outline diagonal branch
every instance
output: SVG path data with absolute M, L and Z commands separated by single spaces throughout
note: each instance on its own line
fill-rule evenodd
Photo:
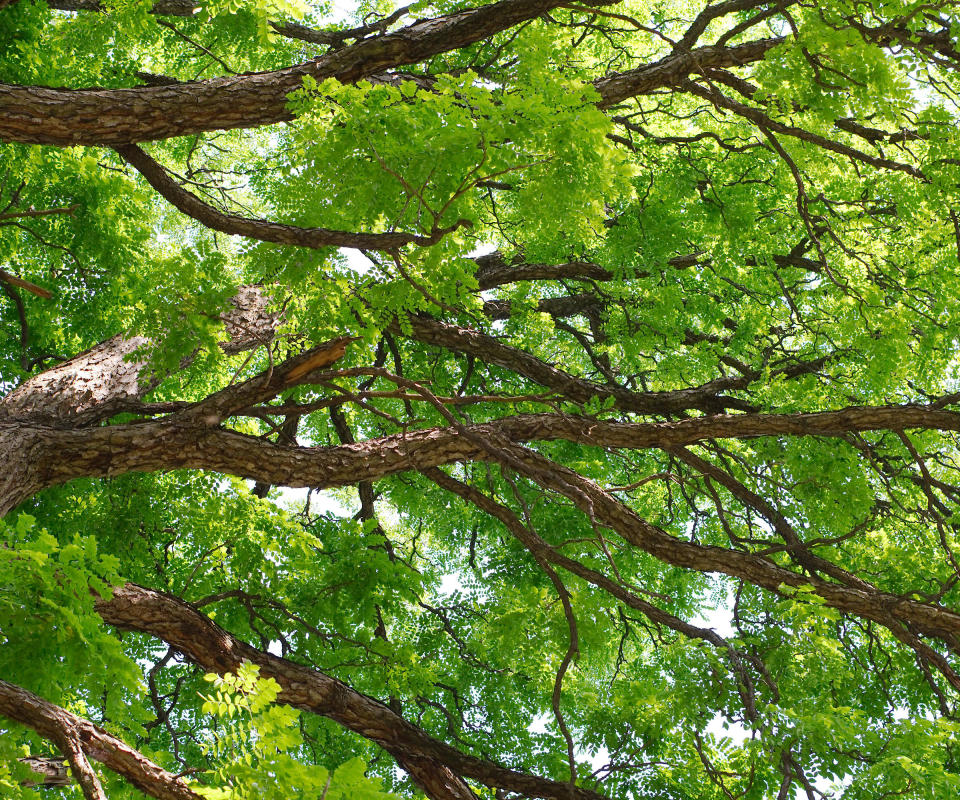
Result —
M 521 462 L 523 473 L 544 489 L 565 496 L 592 519 L 614 530 L 630 544 L 671 565 L 704 572 L 717 572 L 740 578 L 778 595 L 789 596 L 788 587 L 808 586 L 829 605 L 841 611 L 873 621 L 887 628 L 897 638 L 910 646 L 935 665 L 954 688 L 960 691 L 960 676 L 946 659 L 917 637 L 917 633 L 939 639 L 960 656 L 960 615 L 949 609 L 916 602 L 911 599 L 876 590 L 828 582 L 815 576 L 809 578 L 786 569 L 766 557 L 678 539 L 642 518 L 626 505 L 583 476 L 531 450 L 502 440 L 496 443 L 513 469 Z
M 764 673 L 764 678 L 770 680 L 762 666 L 740 652 L 712 629 L 699 627 L 685 621 L 654 605 L 605 575 L 559 552 L 539 536 L 529 525 L 525 525 L 512 510 L 471 486 L 456 479 L 436 467 L 422 471 L 424 475 L 442 488 L 456 495 L 502 523 L 518 541 L 524 545 L 538 562 L 547 562 L 560 567 L 613 596 L 630 608 L 641 613 L 656 624 L 664 626 L 689 638 L 705 641 L 725 654 L 740 682 L 739 690 L 748 715 L 752 720 L 757 716 L 754 694 L 754 683 L 742 659 L 747 658 Z
M 16 685 L 0 680 L 0 714 L 28 727 L 43 737 L 56 743 L 64 752 L 87 800 L 107 800 L 98 780 L 89 765 L 88 759 L 96 760 L 125 779 L 140 791 L 159 800 L 202 800 L 201 796 L 192 790 L 176 776 L 163 769 L 123 742 L 92 723 L 71 713 Z
M 678 84 L 692 74 L 698 74 L 708 68 L 722 68 L 740 66 L 763 59 L 770 50 L 786 41 L 785 37 L 772 37 L 726 47 L 708 46 L 669 55 L 656 62 L 627 71 L 608 75 L 594 81 L 594 87 L 600 95 L 599 108 L 606 109 L 631 98 Z
M 21 288 L 35 295 L 44 299 L 51 299 L 52 293 L 48 290 L 12 274 L 1 268 L 0 269 L 0 282 Z
M 204 669 L 222 674 L 233 671 L 245 660 L 259 666 L 262 677 L 272 677 L 281 687 L 279 702 L 324 716 L 376 743 L 392 755 L 417 784 L 436 800 L 475 800 L 463 778 L 533 798 L 549 800 L 601 800 L 601 796 L 588 790 L 513 770 L 459 751 L 433 738 L 380 702 L 321 672 L 256 649 L 238 639 L 178 597 L 131 584 L 116 589 L 111 599 L 96 601 L 96 610 L 105 621 L 120 628 L 150 634 L 170 644 Z
M 409 244 L 428 246 L 435 244 L 444 236 L 469 223 L 461 220 L 451 226 L 442 228 L 435 227 L 429 235 L 401 233 L 359 233 L 321 228 L 306 228 L 239 216 L 222 212 L 187 191 L 164 170 L 162 166 L 135 144 L 127 144 L 116 148 L 117 153 L 132 166 L 166 199 L 179 210 L 213 230 L 274 243 L 310 248 L 339 247 L 367 250 L 395 251 Z
M 695 409 L 711 414 L 722 413 L 725 409 L 754 410 L 750 404 L 737 398 L 724 396 L 719 392 L 746 388 L 752 379 L 746 376 L 722 378 L 694 388 L 670 391 L 637 393 L 620 386 L 603 385 L 571 374 L 551 365 L 527 352 L 504 344 L 494 337 L 479 331 L 446 323 L 421 315 L 410 316 L 408 335 L 420 342 L 475 356 L 484 362 L 505 368 L 557 392 L 570 402 L 581 404 L 596 398 L 614 398 L 616 407 L 626 411 L 645 414 L 672 414 Z M 405 335 L 403 328 L 395 322 L 389 329 L 392 334 Z
M 855 148 L 798 127 L 782 123 L 772 118 L 759 109 L 739 102 L 708 86 L 689 80 L 683 80 L 680 85 L 686 91 L 710 102 L 717 108 L 729 111 L 763 128 L 792 137 L 859 162 L 881 169 L 903 172 L 924 182 L 929 180 L 922 171 L 911 165 L 867 153 Z
M 302 87 L 305 76 L 321 81 L 330 78 L 351 84 L 397 67 L 417 63 L 433 56 L 467 46 L 536 17 L 563 4 L 560 0 L 502 0 L 491 4 L 417 21 L 397 31 L 360 41 L 301 64 L 279 70 L 189 82 L 168 86 L 150 86 L 125 89 L 68 89 L 0 84 L 0 140 L 37 144 L 113 146 L 196 134 L 204 131 L 259 127 L 293 119 L 287 95 Z M 594 0 L 599 5 L 611 0 Z
M 189 406 L 184 414 L 139 423 L 76 429 L 34 420 L 0 419 L 0 454 L 8 466 L 0 475 L 0 515 L 41 489 L 81 477 L 100 477 L 184 468 L 212 470 L 275 485 L 321 489 L 355 484 L 359 480 L 377 480 L 388 475 L 461 461 L 490 460 L 488 453 L 454 427 L 420 429 L 339 447 L 290 447 L 217 427 L 221 407 L 201 404 Z M 818 413 L 717 415 L 660 423 L 621 423 L 563 414 L 523 414 L 465 427 L 480 437 L 504 438 L 516 442 L 563 440 L 586 445 L 624 449 L 668 449 L 711 439 L 744 439 L 763 436 L 814 436 L 841 437 L 850 433 L 876 430 L 923 429 L 960 432 L 960 413 L 915 405 L 878 407 L 856 407 Z M 338 377 L 346 371 L 324 375 Z

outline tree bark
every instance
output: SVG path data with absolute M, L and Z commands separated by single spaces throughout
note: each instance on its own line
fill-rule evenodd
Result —
M 172 84 L 121 89 L 68 89 L 0 84 L 0 141 L 66 146 L 79 145 L 118 146 L 218 130 L 258 127 L 292 120 L 287 95 L 302 87 L 305 76 L 320 81 L 331 78 L 350 84 L 476 42 L 564 4 L 555 0 L 503 0 L 494 4 L 438 18 L 418 21 L 400 30 L 353 44 L 310 61 L 280 70 Z M 727 47 L 703 47 L 686 54 L 672 55 L 650 65 L 600 78 L 593 84 L 600 95 L 599 107 L 608 108 L 629 98 L 669 86 L 707 67 L 733 66 L 756 61 L 784 40 L 773 38 Z
M 118 335 L 104 341 L 90 349 L 31 378 L 0 400 L 0 425 L 4 420 L 25 419 L 48 423 L 69 421 L 70 425 L 83 425 L 116 413 L 131 402 L 140 400 L 157 382 L 141 374 L 145 361 L 130 358 L 136 351 L 146 346 L 149 340 L 142 336 L 123 337 Z
M 395 757 L 399 764 L 428 795 L 436 800 L 476 800 L 461 776 L 528 797 L 552 800 L 599 800 L 602 796 L 585 789 L 515 771 L 467 754 L 433 738 L 382 703 L 321 672 L 256 649 L 230 634 L 194 608 L 177 597 L 132 584 L 117 588 L 110 600 L 98 600 L 95 607 L 105 621 L 122 629 L 150 634 L 170 644 L 204 669 L 221 674 L 234 671 L 244 660 L 259 666 L 261 676 L 273 678 L 282 688 L 277 700 L 288 705 L 327 717 L 374 742 Z
M 123 742 L 92 723 L 71 713 L 16 685 L 0 680 L 0 714 L 33 729 L 41 736 L 54 742 L 61 748 L 77 748 L 72 754 L 64 753 L 72 762 L 79 757 L 96 760 L 123 777 L 139 790 L 159 800 L 202 800 L 201 796 L 192 790 L 176 776 L 163 769 Z
M 338 447 L 288 447 L 218 427 L 221 415 L 213 410 L 210 425 L 182 413 L 152 422 L 78 429 L 0 419 L 0 453 L 7 467 L 0 477 L 0 516 L 39 490 L 82 477 L 109 477 L 127 473 L 183 469 L 207 469 L 275 485 L 293 487 L 332 488 L 450 463 L 493 458 L 482 447 L 455 428 L 429 428 Z M 601 447 L 630 449 L 669 448 L 715 439 L 767 436 L 840 436 L 853 432 L 918 428 L 960 432 L 960 413 L 915 406 L 855 407 L 827 413 L 716 415 L 662 423 L 615 423 L 563 414 L 518 415 L 465 428 L 472 436 L 521 442 L 563 440 Z
M 254 73 L 165 86 L 152 86 L 127 89 L 66 89 L 0 84 L 0 140 L 37 144 L 114 146 L 200 133 L 205 131 L 257 127 L 293 119 L 288 106 L 288 94 L 301 87 L 306 76 L 322 81 L 330 77 L 349 84 L 399 66 L 416 63 L 438 54 L 465 47 L 562 5 L 558 0 L 502 0 L 497 3 L 436 18 L 420 20 L 397 31 L 357 43 L 296 66 L 270 72 Z

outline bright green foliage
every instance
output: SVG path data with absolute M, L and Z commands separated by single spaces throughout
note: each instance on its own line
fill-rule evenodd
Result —
M 214 425 L 260 450 L 218 473 L 188 469 L 179 451 L 145 474 L 97 461 L 101 475 L 43 488 L 0 522 L 0 676 L 99 724 L 213 800 L 380 800 L 423 795 L 376 743 L 324 717 L 277 703 L 279 685 L 247 664 L 236 674 L 208 675 L 157 637 L 106 628 L 93 603 L 126 580 L 178 596 L 251 645 L 331 675 L 458 751 L 521 771 L 624 800 L 784 800 L 791 798 L 946 800 L 960 795 L 960 685 L 955 614 L 960 613 L 960 451 L 956 434 L 960 377 L 960 16 L 957 3 L 896 0 L 763 3 L 627 0 L 613 5 L 565 4 L 467 46 L 388 66 L 355 83 L 304 75 L 285 99 L 293 120 L 140 143 L 188 191 L 222 212 L 306 228 L 437 237 L 435 243 L 364 252 L 282 245 L 218 233 L 172 207 L 110 148 L 0 144 L 0 209 L 51 213 L 0 218 L 0 269 L 52 291 L 49 301 L 0 282 L 1 391 L 121 332 L 149 335 L 147 374 L 159 381 L 144 400 L 66 432 L 78 436 L 160 424 L 188 404 L 282 368 L 284 360 L 333 337 L 356 337 L 329 373 L 308 384 L 293 381 Z M 322 38 L 335 28 L 330 3 L 215 0 L 190 17 L 155 15 L 149 2 L 107 2 L 101 12 L 55 11 L 39 0 L 0 7 L 0 83 L 107 88 L 262 72 L 361 51 L 281 36 L 282 23 L 303 22 Z M 514 527 L 437 485 L 419 466 L 307 497 L 242 479 L 297 446 L 304 466 L 322 449 L 369 441 L 369 464 L 392 464 L 408 434 L 443 427 L 468 440 L 474 426 L 530 413 L 550 418 L 522 445 L 557 463 L 552 484 L 506 452 L 513 442 L 491 436 L 480 457 L 451 457 L 439 468 L 499 504 Z M 719 414 L 733 427 L 749 417 L 932 403 L 953 416 L 939 427 L 841 426 L 809 436 L 801 423 L 761 436 L 748 427 L 678 445 L 587 444 L 602 423 L 670 423 L 674 431 Z M 279 328 L 247 352 L 226 353 L 222 314 L 247 284 L 260 284 Z M 54 751 L 34 733 L 0 720 L 0 797 L 33 797 L 20 756 Z M 587 480 L 669 537 L 655 547 L 601 515 L 573 479 Z M 496 247 L 502 268 L 567 264 L 565 277 L 482 283 L 484 257 Z M 658 75 L 693 50 L 690 68 L 607 105 L 612 76 Z M 388 29 L 491 3 L 445 0 L 416 3 Z M 634 411 L 622 396 L 659 399 L 661 391 L 708 397 L 672 410 Z M 782 36 L 762 54 L 711 65 L 709 51 Z M 387 0 L 364 0 L 341 28 L 375 22 L 395 10 Z M 943 625 L 939 637 L 892 612 L 912 604 Z M 704 9 L 723 10 L 689 46 L 678 44 Z M 111 800 L 142 796 L 104 771 Z M 470 778 L 482 799 L 523 795 Z M 748 560 L 779 571 L 771 581 L 730 565 Z M 842 588 L 862 593 L 843 610 L 831 597 Z M 542 538 L 546 550 L 532 553 L 517 528 Z M 580 571 L 542 561 L 543 551 L 575 562 Z M 192 420 L 198 450 L 211 431 Z M 436 322 L 446 338 L 417 331 Z
M 118 558 L 101 550 L 96 537 L 75 535 L 60 541 L 44 529 L 39 529 L 31 516 L 23 514 L 0 528 L 5 545 L 0 550 L 0 671 L 7 679 L 81 714 L 86 712 L 85 699 L 106 697 L 106 710 L 118 725 L 140 727 L 123 700 L 127 692 L 139 693 L 143 687 L 139 667 L 125 654 L 120 642 L 106 631 L 93 606 L 95 596 L 110 598 L 112 587 L 121 583 Z M 77 684 L 77 676 L 85 676 L 82 687 Z
M 208 800 L 284 800 L 288 798 L 324 798 L 328 800 L 389 800 L 396 796 L 380 790 L 379 783 L 364 776 L 365 764 L 359 759 L 352 759 L 331 773 L 322 767 L 306 765 L 291 756 L 303 743 L 298 726 L 298 711 L 275 705 L 280 686 L 271 679 L 260 679 L 258 667 L 244 663 L 235 674 L 204 676 L 216 691 L 204 697 L 202 712 L 218 716 L 220 724 L 211 731 L 212 741 L 205 749 L 216 765 L 207 778 L 208 785 L 196 788 Z

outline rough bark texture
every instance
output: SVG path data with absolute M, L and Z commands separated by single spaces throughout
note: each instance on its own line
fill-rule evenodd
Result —
M 225 354 L 232 355 L 268 344 L 273 340 L 282 316 L 280 312 L 268 310 L 269 303 L 272 298 L 264 292 L 263 287 L 256 285 L 246 285 L 239 288 L 237 294 L 231 301 L 232 308 L 220 315 L 228 338 L 219 345 Z
M 148 338 L 141 336 L 125 337 L 116 335 L 90 349 L 37 375 L 0 400 L 0 422 L 17 418 L 48 422 L 69 420 L 75 426 L 110 415 L 132 401 L 139 400 L 155 382 L 141 375 L 144 364 L 143 360 L 131 359 L 132 355 L 148 344 Z
M 33 729 L 41 736 L 55 742 L 61 749 L 69 748 L 73 751 L 64 755 L 72 761 L 78 758 L 78 754 L 101 763 L 124 778 L 144 793 L 159 800 L 202 800 L 201 796 L 193 791 L 180 779 L 155 764 L 138 752 L 92 723 L 65 710 L 16 685 L 0 680 L 0 714 Z
M 814 414 L 712 416 L 667 423 L 614 423 L 553 414 L 523 415 L 465 428 L 436 428 L 338 447 L 316 448 L 287 447 L 202 424 L 202 420 L 228 407 L 221 396 L 216 403 L 194 406 L 187 416 L 147 423 L 70 431 L 49 426 L 0 424 L 0 445 L 10 467 L 0 481 L 0 513 L 43 487 L 84 476 L 105 477 L 132 471 L 156 471 L 174 468 L 210 469 L 274 485 L 321 488 L 352 484 L 407 470 L 420 470 L 457 461 L 498 460 L 497 452 L 482 443 L 561 439 L 603 447 L 636 449 L 654 447 L 666 450 L 706 439 L 771 435 L 834 436 L 869 430 L 913 427 L 960 431 L 960 413 L 920 407 L 859 407 Z M 680 540 L 646 522 L 620 502 L 576 473 L 524 449 L 518 458 L 537 467 L 529 474 L 546 489 L 561 493 L 636 546 L 674 566 L 738 577 L 776 593 L 783 586 L 811 586 L 827 603 L 843 611 L 888 625 L 893 618 L 956 647 L 960 641 L 960 616 L 946 609 L 867 589 L 863 585 L 845 586 L 791 572 L 767 558 L 740 551 L 703 546 Z M 255 380 L 237 388 L 245 402 L 262 390 Z
M 127 89 L 61 89 L 0 84 L 0 140 L 65 146 L 81 144 L 112 146 L 189 135 L 212 130 L 258 127 L 292 119 L 286 99 L 309 76 L 319 81 L 332 78 L 349 84 L 396 67 L 418 62 L 437 54 L 466 46 L 562 5 L 558 0 L 503 0 L 497 3 L 433 19 L 420 20 L 400 30 L 346 47 L 305 63 L 280 70 L 197 81 L 167 86 L 152 86 Z
M 128 584 L 115 591 L 111 599 L 98 601 L 95 608 L 105 621 L 120 628 L 147 633 L 166 641 L 205 669 L 220 673 L 234 671 L 245 660 L 259 666 L 262 677 L 272 677 L 282 688 L 278 701 L 300 709 L 323 715 L 378 744 L 390 753 L 428 795 L 439 800 L 475 800 L 460 775 L 488 786 L 503 788 L 531 798 L 555 798 L 559 800 L 585 800 L 602 797 L 587 790 L 511 770 L 491 762 L 465 754 L 429 736 L 380 702 L 323 673 L 256 649 L 239 640 L 179 598 L 132 584 Z
M 212 130 L 258 127 L 292 119 L 286 97 L 301 86 L 306 75 L 320 81 L 331 77 L 348 84 L 476 42 L 563 4 L 555 1 L 504 0 L 495 4 L 439 18 L 419 21 L 396 32 L 359 42 L 311 61 L 280 70 L 166 85 L 118 89 L 68 89 L 0 84 L 0 140 L 66 146 L 79 144 L 113 146 L 194 134 Z M 650 65 L 598 79 L 594 85 L 601 97 L 599 106 L 605 109 L 629 98 L 672 85 L 707 67 L 729 67 L 758 60 L 784 39 L 772 38 L 729 47 L 704 47 L 690 52 L 672 55 Z
M 712 413 L 722 412 L 728 409 L 751 410 L 751 406 L 738 398 L 722 396 L 721 392 L 746 387 L 750 381 L 744 376 L 718 379 L 702 386 L 677 391 L 635 393 L 623 387 L 599 384 L 567 373 L 527 352 L 502 344 L 496 337 L 474 330 L 443 322 L 424 316 L 412 316 L 409 320 L 409 330 L 412 337 L 423 343 L 471 355 L 516 373 L 557 392 L 560 396 L 577 403 L 584 403 L 594 398 L 612 398 L 617 408 L 625 411 L 647 414 L 673 414 L 694 409 Z M 397 323 L 388 330 L 399 335 L 405 334 L 402 327 Z
M 884 407 L 855 407 L 833 412 L 777 415 L 717 415 L 664 423 L 616 423 L 559 414 L 520 415 L 465 428 L 467 435 L 457 428 L 430 428 L 337 447 L 296 447 L 277 444 L 217 427 L 226 404 L 222 397 L 220 403 L 202 404 L 162 420 L 101 428 L 77 429 L 13 422 L 0 422 L 0 451 L 9 467 L 0 478 L 0 515 L 42 488 L 82 477 L 108 477 L 128 473 L 186 468 L 211 470 L 281 486 L 330 488 L 460 461 L 492 459 L 476 440 L 501 439 L 517 442 L 564 440 L 601 447 L 632 449 L 656 448 L 665 450 L 706 440 L 766 436 L 835 436 L 873 430 L 921 428 L 960 432 L 959 413 L 918 406 Z M 251 386 L 244 398 L 253 395 L 257 386 Z
M 192 0 L 159 0 L 151 7 L 151 13 L 158 15 L 175 16 L 192 16 L 199 10 L 200 6 Z M 53 0 L 46 4 L 52 9 L 75 12 L 85 11 L 94 12 L 104 12 L 104 4 L 99 0 Z
M 570 262 L 559 264 L 527 263 L 507 263 L 500 252 L 496 252 L 473 259 L 477 265 L 475 276 L 480 290 L 486 290 L 505 284 L 526 280 L 547 280 L 568 279 L 606 281 L 614 278 L 611 272 L 597 265 L 587 262 Z

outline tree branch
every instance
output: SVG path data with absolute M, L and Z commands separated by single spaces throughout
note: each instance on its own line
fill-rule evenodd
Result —
M 302 87 L 304 76 L 321 81 L 332 77 L 343 83 L 353 83 L 399 66 L 416 63 L 432 56 L 467 46 L 533 18 L 562 4 L 559 0 L 501 0 L 496 3 L 415 22 L 399 30 L 359 42 L 295 66 L 273 71 L 187 82 L 169 86 L 151 86 L 126 89 L 75 90 L 0 84 L 0 140 L 63 146 L 83 144 L 115 147 L 131 143 L 191 135 L 206 131 L 256 127 L 292 120 L 287 95 Z
M 136 145 L 128 144 L 116 148 L 117 153 L 132 166 L 166 199 L 179 210 L 211 229 L 230 234 L 281 244 L 317 249 L 327 247 L 340 247 L 367 250 L 395 251 L 409 244 L 428 246 L 435 244 L 444 236 L 467 223 L 461 220 L 449 227 L 433 229 L 429 235 L 398 233 L 358 233 L 322 228 L 307 228 L 243 217 L 222 212 L 187 191 L 166 172 L 163 167 Z
M 282 688 L 277 700 L 288 705 L 327 717 L 379 745 L 391 754 L 420 787 L 436 800 L 476 800 L 460 776 L 529 797 L 550 800 L 601 800 L 600 794 L 513 770 L 459 751 L 431 737 L 378 701 L 321 672 L 256 649 L 238 639 L 177 597 L 132 584 L 117 588 L 109 600 L 97 600 L 95 608 L 105 621 L 120 628 L 150 634 L 170 644 L 206 670 L 222 674 L 234 671 L 245 660 L 260 667 L 260 676 L 273 678 Z
M 98 761 L 146 794 L 159 800 L 202 800 L 201 796 L 192 790 L 177 777 L 158 766 L 120 740 L 90 722 L 67 711 L 16 685 L 0 680 L 0 714 L 28 727 L 57 744 L 65 753 L 87 800 L 107 800 L 97 778 L 90 768 L 87 759 Z

